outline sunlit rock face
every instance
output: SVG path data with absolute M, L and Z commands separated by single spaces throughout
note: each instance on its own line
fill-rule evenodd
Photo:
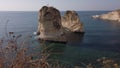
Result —
M 64 33 L 62 29 L 61 22 L 61 18 L 60 13 L 56 8 L 52 7 L 50 7 L 44 6 L 44 8 L 43 6 L 39 12 L 39 20 L 38 33 L 40 33 L 39 38 L 40 36 L 40 39 L 48 40 L 59 41 L 66 41 L 66 39 L 64 35 Z
M 78 16 L 75 12 L 71 11 L 69 11 L 71 12 L 67 11 L 64 18 L 63 19 L 65 20 L 61 20 L 62 17 L 61 16 L 59 10 L 57 10 L 57 9 L 53 7 L 44 6 L 40 9 L 39 14 L 39 22 L 37 34 L 38 34 L 40 40 L 52 41 L 59 42 L 65 42 L 77 40 L 81 37 L 75 37 L 79 35 L 74 33 L 75 32 L 83 32 L 83 25 L 81 24 Z M 65 27 L 63 23 L 62 25 L 62 21 L 66 23 L 69 23 L 67 24 L 69 25 L 65 24 Z M 73 36 L 75 36 L 73 37 L 78 39 L 73 39 L 72 35 Z M 72 20 L 69 18 L 73 18 Z M 79 36 L 81 36 L 80 34 Z M 69 26 L 71 27 L 68 27 Z
M 113 11 L 106 14 L 98 15 L 92 16 L 93 18 L 98 19 L 106 20 L 111 21 L 120 22 L 120 10 L 115 10 L 117 11 Z
M 66 12 L 62 18 L 62 26 L 68 30 L 72 32 L 84 32 L 84 28 L 82 23 L 80 21 L 79 15 L 74 11 L 66 11 Z

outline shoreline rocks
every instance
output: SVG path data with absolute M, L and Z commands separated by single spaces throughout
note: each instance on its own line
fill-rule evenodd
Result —
M 83 28 L 83 24 L 81 24 L 78 14 L 74 11 L 67 11 L 64 17 L 61 17 L 60 12 L 60 11 L 53 7 L 44 6 L 40 9 L 39 14 L 39 22 L 38 27 L 37 34 L 40 40 L 50 41 L 61 42 L 68 42 L 70 40 L 74 40 L 74 39 L 70 37 L 75 35 L 73 35 L 75 31 L 76 32 L 82 33 L 84 32 Z
M 91 16 L 93 17 L 91 18 L 104 20 L 110 21 L 119 22 L 120 24 L 120 10 L 116 10 L 111 12 L 110 12 L 106 14 L 98 15 Z

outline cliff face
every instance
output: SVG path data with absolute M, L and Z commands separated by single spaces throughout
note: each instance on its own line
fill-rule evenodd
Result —
M 79 15 L 74 11 L 67 11 L 63 17 L 62 18 L 62 26 L 68 30 L 69 30 L 73 32 L 84 32 L 83 24 L 80 22 Z
M 106 14 L 98 15 L 92 16 L 94 17 L 92 18 L 105 20 L 112 21 L 120 22 L 120 10 L 115 10 L 117 11 L 113 11 Z
M 69 40 L 70 36 L 74 35 L 70 33 L 75 32 L 83 32 L 83 25 L 81 24 L 79 19 L 77 18 L 79 18 L 77 14 L 78 13 L 76 13 L 73 11 L 67 11 L 64 17 L 63 16 L 63 20 L 61 20 L 61 16 L 59 10 L 55 9 L 57 8 L 44 6 L 40 9 L 39 14 L 39 20 L 38 31 L 37 31 L 39 35 L 39 38 L 45 40 L 52 41 L 67 42 Z M 67 27 L 67 31 L 66 29 Z

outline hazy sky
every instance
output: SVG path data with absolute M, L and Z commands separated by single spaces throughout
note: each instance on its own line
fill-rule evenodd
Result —
M 49 4 L 49 6 L 53 6 L 59 9 L 60 10 L 77 10 L 75 11 L 80 10 L 80 11 L 91 10 L 109 10 L 120 9 L 120 0 L 0 0 L 0 11 L 37 11 L 43 6 Z

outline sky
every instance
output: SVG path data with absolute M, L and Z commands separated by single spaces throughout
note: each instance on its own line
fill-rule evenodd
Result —
M 69 10 L 84 11 L 92 11 L 107 10 L 113 10 L 120 9 L 120 0 L 0 0 L 0 11 L 38 11 L 42 6 L 46 5 L 55 7 L 60 10 L 63 11 Z

